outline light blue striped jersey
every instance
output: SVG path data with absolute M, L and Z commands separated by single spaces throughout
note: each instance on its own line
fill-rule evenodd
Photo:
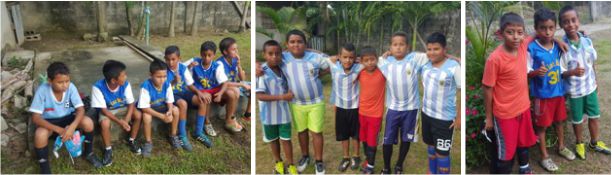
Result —
M 387 104 L 389 109 L 400 111 L 405 111 L 419 109 L 420 107 L 420 99 L 418 83 L 418 75 L 422 66 L 429 62 L 425 53 L 414 52 L 405 56 L 403 60 L 397 60 L 394 56 L 389 56 L 385 59 L 379 59 L 378 66 L 386 79 L 387 95 Z
M 362 64 L 354 63 L 348 73 L 345 72 L 339 60 L 335 63 L 331 63 L 330 68 L 332 79 L 332 90 L 330 99 L 330 103 L 334 104 L 338 107 L 345 109 L 357 109 L 359 100 L 359 83 L 355 81 L 357 80 L 359 73 L 363 68 Z
M 580 77 L 576 76 L 571 76 L 564 81 L 565 87 L 565 92 L 571 96 L 571 98 L 576 98 L 585 96 L 590 94 L 596 90 L 597 86 L 595 78 L 596 76 L 593 67 L 597 58 L 597 53 L 593 45 L 592 40 L 586 37 L 579 33 L 580 39 L 579 47 L 574 47 L 576 46 L 570 44 L 567 36 L 564 36 L 563 39 L 570 47 L 567 53 L 563 54 L 561 61 L 561 65 L 564 69 L 568 70 L 572 70 L 576 68 L 578 64 L 585 69 L 584 75 Z
M 294 95 L 293 102 L 299 105 L 307 105 L 319 103 L 323 101 L 323 87 L 320 79 L 319 78 L 319 71 L 330 68 L 327 62 L 328 56 L 326 55 L 309 51 L 305 51 L 303 58 L 295 58 L 290 52 L 282 52 L 283 62 L 280 66 L 287 78 L 289 88 Z
M 64 117 L 74 112 L 76 108 L 80 107 L 84 105 L 79 95 L 78 91 L 76 87 L 73 83 L 70 83 L 69 88 L 63 93 L 61 101 L 58 101 L 55 97 L 53 93 L 52 86 L 48 83 L 44 83 L 39 86 L 35 94 L 31 105 L 29 109 L 30 112 L 41 114 L 42 118 L 47 119 L 55 119 Z
M 291 114 L 288 101 L 282 100 L 276 101 L 259 101 L 260 116 L 263 125 L 273 125 L 291 123 Z M 287 80 L 282 72 L 280 74 L 276 74 L 267 64 L 262 64 L 262 69 L 265 74 L 257 78 L 256 93 L 263 93 L 269 95 L 282 95 L 288 92 Z
M 422 67 L 421 74 L 421 79 L 424 90 L 423 93 L 423 112 L 429 116 L 441 120 L 450 121 L 455 119 L 456 115 L 456 90 L 461 87 L 460 78 L 461 75 L 460 70 L 460 65 L 457 61 L 447 58 L 439 68 L 434 67 L 431 62 L 428 63 Z

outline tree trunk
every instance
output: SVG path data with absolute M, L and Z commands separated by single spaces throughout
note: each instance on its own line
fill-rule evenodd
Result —
M 125 6 L 126 16 L 127 19 L 126 19 L 128 27 L 129 33 L 130 36 L 134 36 L 135 33 L 133 24 L 132 23 L 132 18 L 131 9 L 133 5 L 128 3 L 134 3 L 132 2 L 124 2 Z
M 195 36 L 197 34 L 198 28 L 198 21 L 197 17 L 198 9 L 198 3 L 199 5 L 198 1 L 195 1 L 194 4 L 194 9 L 193 16 L 192 21 L 193 19 L 191 31 L 191 36 Z
M 250 1 L 245 1 L 244 4 L 243 13 L 242 11 L 241 21 L 240 25 L 239 32 L 243 32 L 246 28 L 246 17 L 249 9 Z
M 142 39 L 144 37 L 142 37 L 144 33 L 145 17 L 144 10 L 146 7 L 146 1 L 143 1 L 142 3 L 142 7 L 139 18 L 139 22 L 136 36 L 138 39 Z
M 102 41 L 100 42 L 106 41 L 108 34 L 106 31 L 106 21 L 105 16 L 106 18 L 105 11 L 105 4 L 103 4 L 107 2 L 99 1 L 98 0 L 97 4 L 98 30 L 98 41 Z
M 170 16 L 169 33 L 169 37 L 175 37 L 175 33 L 174 28 L 175 24 L 173 23 L 175 23 L 176 1 L 172 1 L 172 5 L 171 7 L 170 14 L 171 18 Z
M 184 7 L 184 11 L 183 28 L 183 33 L 187 33 L 188 24 L 187 20 L 188 22 L 188 12 L 189 2 L 185 1 L 184 3 L 183 1 Z

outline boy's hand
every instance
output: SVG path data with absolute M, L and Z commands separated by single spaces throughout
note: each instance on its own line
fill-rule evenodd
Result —
M 260 63 L 258 62 L 257 61 L 255 71 L 256 75 L 255 73 L 256 77 L 264 76 L 263 75 L 263 70 Z
M 486 118 L 485 121 L 485 130 L 490 131 L 493 129 L 493 123 L 492 119 L 493 120 L 491 116 L 490 118 Z
M 168 123 L 172 121 L 173 117 L 172 115 L 172 111 L 173 110 L 169 109 L 168 110 L 165 114 L 164 122 Z
M 389 50 L 385 51 L 382 55 L 382 58 L 385 59 L 391 54 Z
M 245 88 L 245 89 L 250 91 L 251 87 L 251 86 L 245 83 L 242 84 L 243 88 Z
M 196 61 L 191 62 L 188 66 L 190 70 L 193 66 L 194 67 L 198 65 L 198 62 Z
M 75 128 L 74 128 L 69 125 L 69 126 L 66 127 L 66 129 L 64 129 L 64 133 L 62 135 L 62 142 L 64 142 L 68 140 L 71 140 L 75 130 Z
M 237 59 L 237 65 L 240 65 L 240 60 L 241 60 L 239 55 L 237 51 L 235 52 L 235 56 Z
M 212 97 L 210 93 L 198 91 L 197 92 L 198 97 L 202 103 L 209 104 L 211 101 Z
M 213 101 L 217 103 L 219 103 L 221 101 L 222 95 L 221 93 L 217 93 L 215 94 L 214 95 L 214 100 Z
M 569 45 L 564 42 L 560 40 L 557 40 L 555 37 L 554 42 L 556 42 L 558 44 L 562 52 L 563 53 L 567 53 L 567 52 L 569 49 Z
M 337 55 L 333 55 L 329 57 L 329 58 L 332 63 L 336 63 L 338 60 L 338 59 Z
M 543 61 L 542 60 L 540 68 L 538 70 L 538 75 L 542 77 L 544 77 L 548 71 L 548 70 L 545 65 Z
M 131 129 L 131 128 L 128 122 L 124 120 L 119 120 L 119 123 L 124 130 L 126 131 L 130 131 Z
M 290 91 L 286 92 L 288 93 L 283 94 L 282 99 L 283 100 L 288 101 L 292 100 L 294 96 L 292 92 Z
M 446 57 L 449 58 L 450 58 L 460 63 L 461 63 L 461 58 L 455 56 L 450 54 L 446 53 Z
M 461 121 L 459 120 L 454 120 L 454 121 L 449 127 L 449 129 L 456 129 L 454 128 L 460 129 Z
M 576 76 L 580 77 L 584 75 L 585 69 L 581 66 L 580 62 L 577 62 L 577 67 L 574 69 L 573 69 L 571 74 L 575 76 Z

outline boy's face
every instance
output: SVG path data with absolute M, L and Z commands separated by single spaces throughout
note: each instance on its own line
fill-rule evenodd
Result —
M 175 69 L 177 68 L 179 63 L 181 59 L 180 60 L 180 56 L 175 53 L 171 53 L 173 54 L 167 55 L 164 57 L 166 62 L 169 66 L 171 69 Z
M 408 39 L 402 36 L 393 36 L 391 40 L 391 45 L 390 49 L 391 53 L 394 57 L 398 59 L 402 59 L 407 53 L 408 47 L 407 40 Z
M 375 68 L 376 70 L 378 58 L 374 55 L 366 54 L 368 55 L 363 55 L 361 58 L 361 63 L 366 67 L 364 68 L 368 71 L 373 71 Z
M 167 78 L 167 71 L 165 70 L 160 70 L 156 71 L 151 74 L 151 78 L 155 86 L 159 87 L 163 85 Z
M 517 49 L 522 41 L 524 36 L 524 27 L 523 25 L 513 24 L 509 24 L 502 30 L 502 35 L 504 39 L 504 44 L 512 48 Z
M 213 60 L 215 56 L 215 52 L 211 50 L 207 50 L 205 51 L 200 53 L 201 58 L 203 58 L 206 63 L 209 63 L 213 61 L 211 60 Z
M 51 86 L 54 92 L 64 92 L 68 90 L 70 83 L 70 77 L 69 75 L 61 74 L 56 74 L 54 78 L 52 79 L 50 79 L 49 77 L 48 82 Z
M 294 55 L 303 55 L 305 51 L 306 47 L 306 46 L 305 42 L 301 36 L 297 35 L 291 35 L 290 34 L 289 39 L 287 42 L 287 48 L 293 56 Z
M 264 49 L 264 59 L 265 59 L 268 66 L 273 67 L 278 66 L 281 62 L 281 48 L 278 46 L 266 46 Z
M 572 10 L 570 10 L 561 15 L 561 19 L 560 23 L 562 27 L 566 34 L 577 34 L 580 24 L 579 19 L 576 13 L 576 11 Z
M 439 43 L 427 43 L 426 48 L 427 46 L 427 50 L 426 53 L 429 60 L 433 62 L 437 62 L 442 60 L 445 59 L 446 55 L 446 48 L 444 47 Z
M 355 61 L 356 58 L 355 55 L 354 51 L 348 51 L 344 49 L 341 49 L 340 60 L 341 63 L 343 68 L 346 69 L 350 69 Z
M 116 83 L 121 86 L 123 86 L 125 83 L 127 78 L 127 74 L 125 70 L 121 72 L 119 76 L 118 76 L 116 80 L 118 81 Z
M 553 41 L 551 40 L 553 40 L 556 27 L 556 23 L 553 20 L 549 19 L 549 20 L 538 22 L 538 25 L 535 27 L 536 31 L 537 38 L 548 43 Z
M 237 45 L 236 43 L 233 44 L 231 44 L 229 48 L 225 51 L 223 51 L 224 53 L 224 55 L 226 55 L 231 58 L 237 58 L 237 52 L 238 54 Z

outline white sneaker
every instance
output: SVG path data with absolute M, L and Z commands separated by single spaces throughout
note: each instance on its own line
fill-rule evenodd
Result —
M 208 123 L 210 124 L 205 124 L 205 128 L 206 134 L 213 137 L 217 136 L 217 134 L 212 125 L 213 124 Z

